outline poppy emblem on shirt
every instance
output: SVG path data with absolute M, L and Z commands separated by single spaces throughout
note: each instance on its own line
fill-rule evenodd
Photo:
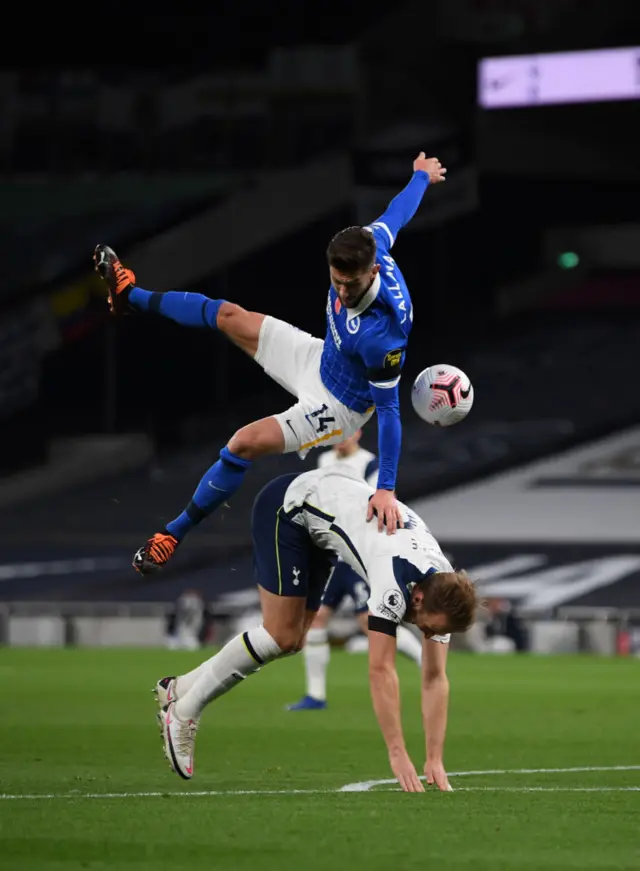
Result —
M 339 314 L 341 310 L 341 304 L 340 300 L 337 296 L 334 304 L 335 314 Z

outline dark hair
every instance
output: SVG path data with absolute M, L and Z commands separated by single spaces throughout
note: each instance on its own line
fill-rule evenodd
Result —
M 373 266 L 376 254 L 376 245 L 373 233 L 360 226 L 353 226 L 345 229 L 336 234 L 329 243 L 327 250 L 327 258 L 330 266 L 346 274 L 361 272 Z
M 429 576 L 419 583 L 419 587 L 424 594 L 423 608 L 428 612 L 446 614 L 448 621 L 448 631 L 455 632 L 465 632 L 474 622 L 478 605 L 478 598 L 475 585 L 464 571 L 455 572 L 437 572 Z

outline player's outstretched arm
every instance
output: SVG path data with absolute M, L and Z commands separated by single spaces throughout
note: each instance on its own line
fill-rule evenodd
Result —
M 446 671 L 448 644 L 423 638 L 421 703 L 423 722 L 426 740 L 426 762 L 424 770 L 427 784 L 435 784 L 441 791 L 451 791 L 443 760 L 448 711 L 449 683 Z
M 382 531 L 385 527 L 388 534 L 392 534 L 404 525 L 402 515 L 395 496 L 395 487 L 402 440 L 402 429 L 397 386 L 387 389 L 372 389 L 378 420 L 378 449 L 380 462 L 376 492 L 369 502 L 367 520 L 377 519 L 378 530 Z
M 369 674 L 371 695 L 374 709 L 388 752 L 391 767 L 403 790 L 409 792 L 423 792 L 424 788 L 407 752 L 402 731 L 399 683 L 395 663 L 396 652 L 395 623 L 369 614 Z
M 377 241 L 382 242 L 382 247 L 388 249 L 392 247 L 399 231 L 411 220 L 418 208 L 429 184 L 435 184 L 445 181 L 446 170 L 437 158 L 426 158 L 425 153 L 421 152 L 415 160 L 413 165 L 414 173 L 406 187 L 391 201 L 383 214 L 369 226 L 376 232 Z
M 377 518 L 379 532 L 385 526 L 390 535 L 399 527 L 403 526 L 402 516 L 395 495 L 395 489 L 402 435 L 399 398 L 399 385 L 404 354 L 402 347 L 389 351 L 388 336 L 377 336 L 372 332 L 364 335 L 358 349 L 367 369 L 367 374 L 378 417 L 378 438 L 379 472 L 376 492 L 369 503 L 367 519 Z

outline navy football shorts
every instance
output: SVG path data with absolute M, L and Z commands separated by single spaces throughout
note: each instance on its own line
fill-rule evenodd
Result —
M 305 527 L 294 523 L 285 516 L 283 505 L 286 490 L 298 474 L 286 474 L 272 480 L 260 491 L 254 503 L 252 515 L 252 526 L 255 580 L 257 584 L 266 590 L 280 596 L 306 598 L 306 609 L 317 611 L 331 570 L 331 554 L 314 545 Z
M 324 592 L 322 599 L 322 604 L 334 610 L 338 609 L 346 597 L 353 599 L 355 614 L 364 613 L 368 611 L 369 588 L 366 582 L 344 561 L 338 560 Z

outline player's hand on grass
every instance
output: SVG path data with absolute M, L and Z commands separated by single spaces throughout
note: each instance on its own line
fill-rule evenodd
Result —
M 389 758 L 392 770 L 404 792 L 425 792 L 424 787 L 417 774 L 416 770 L 407 753 L 404 751 L 389 752 Z
M 387 534 L 394 534 L 398 527 L 404 527 L 404 522 L 402 516 L 394 491 L 388 490 L 378 489 L 368 502 L 367 521 L 370 521 L 377 516 L 378 531 L 381 532 L 386 525 Z
M 442 791 L 454 791 L 451 787 L 442 761 L 434 760 L 427 760 L 424 771 L 427 785 L 436 785 Z
M 430 184 L 434 184 L 445 181 L 447 169 L 443 167 L 437 158 L 426 158 L 425 153 L 421 152 L 415 160 L 413 166 L 414 171 L 423 171 L 429 174 L 429 178 Z

